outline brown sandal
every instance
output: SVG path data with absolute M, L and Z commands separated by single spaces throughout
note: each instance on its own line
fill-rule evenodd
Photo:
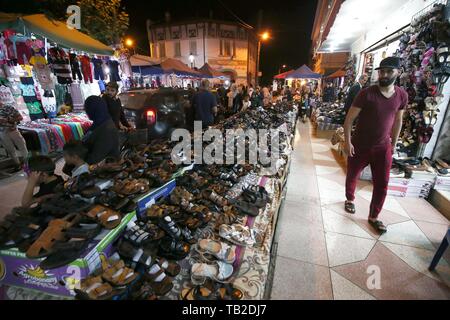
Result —
M 75 289 L 76 294 L 78 299 L 87 300 L 108 300 L 120 293 L 120 291 L 113 289 L 109 283 L 104 282 L 101 276 L 94 276 L 81 280 L 80 289 Z
M 211 190 L 204 190 L 202 194 L 205 200 L 210 200 L 216 204 L 223 207 L 228 205 L 228 201 L 224 198 L 213 191 Z
M 158 271 L 154 274 L 150 274 L 149 272 L 144 273 L 144 277 L 149 283 L 157 296 L 162 296 L 166 294 L 173 289 L 173 279 L 166 275 L 164 271 L 160 266 Z M 162 276 L 163 276 L 162 280 L 157 282 L 155 280 L 161 277 Z
M 105 259 L 102 263 L 102 267 L 103 271 L 102 278 L 106 281 L 115 286 L 124 286 L 132 282 L 136 279 L 138 275 L 131 269 L 125 266 L 125 264 L 123 260 L 116 261 L 111 264 L 107 261 Z
M 175 277 L 180 273 L 181 269 L 180 265 L 178 263 L 166 260 L 165 258 L 159 258 L 158 261 L 159 266 L 167 272 L 170 276 Z
M 61 241 L 65 239 L 65 235 L 64 231 L 74 225 L 80 220 L 80 216 L 76 214 L 70 214 L 62 219 L 55 219 L 51 221 L 48 226 L 39 237 L 28 249 L 26 253 L 26 256 L 31 259 L 42 258 L 47 256 L 51 253 L 53 246 L 57 241 Z
M 86 216 L 92 219 L 96 220 L 105 228 L 110 230 L 115 228 L 121 223 L 122 217 L 120 213 L 108 208 L 101 205 L 96 205 L 96 206 L 86 213 Z

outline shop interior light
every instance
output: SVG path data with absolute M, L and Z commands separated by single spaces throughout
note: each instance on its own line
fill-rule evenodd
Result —
M 108 73 L 109 75 L 110 71 L 109 67 L 105 67 L 105 68 L 104 70 L 107 75 Z

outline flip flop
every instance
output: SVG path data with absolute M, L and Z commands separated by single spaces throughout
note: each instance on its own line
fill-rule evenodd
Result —
M 347 201 L 345 203 L 345 211 L 351 214 L 355 214 L 356 212 L 355 204 L 351 202 Z
M 377 220 L 377 221 L 373 222 L 375 221 L 368 220 L 369 224 L 379 232 L 382 234 L 386 233 L 387 232 L 387 228 L 382 222 Z

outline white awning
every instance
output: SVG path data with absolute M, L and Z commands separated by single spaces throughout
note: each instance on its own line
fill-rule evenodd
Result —
M 345 0 L 342 4 L 328 35 L 321 45 L 318 51 L 319 53 L 342 52 L 351 52 L 351 45 L 369 30 L 383 23 L 387 16 L 388 16 L 405 4 L 405 0 Z

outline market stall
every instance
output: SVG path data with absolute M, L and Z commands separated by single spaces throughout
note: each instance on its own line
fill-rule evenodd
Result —
M 0 105 L 13 105 L 21 114 L 24 120 L 18 128 L 23 132 L 30 150 L 45 154 L 61 150 L 63 144 L 69 139 L 80 139 L 88 128 L 88 120 L 81 115 L 66 116 L 61 120 L 56 116 L 70 112 L 82 112 L 85 99 L 92 95 L 100 95 L 108 81 L 118 82 L 119 86 L 125 88 L 130 87 L 131 71 L 125 51 L 116 51 L 94 39 L 74 29 L 69 29 L 64 22 L 50 20 L 44 14 L 22 15 L 0 13 L 1 48 L 0 53 Z
M 34 290 L 62 298 L 95 299 L 133 299 L 140 300 L 167 299 L 201 299 L 199 288 L 209 288 L 208 299 L 264 299 L 268 281 L 273 235 L 288 173 L 297 110 L 284 102 L 269 109 L 252 110 L 232 117 L 215 126 L 221 133 L 230 128 L 244 128 L 274 129 L 271 133 L 279 138 L 280 157 L 271 167 L 247 163 L 226 165 L 176 165 L 169 160 L 174 143 L 163 141 L 135 147 L 125 153 L 121 163 L 92 167 L 91 173 L 65 184 L 61 192 L 32 210 L 16 209 L 4 220 L 25 223 L 32 221 L 40 228 L 14 233 L 14 225 L 5 226 L 0 235 L 0 255 L 5 264 L 1 283 L 5 292 L 9 292 L 11 286 Z M 56 225 L 59 220 L 66 230 L 65 236 L 59 236 L 48 227 Z M 83 242 L 69 244 L 74 231 Z M 42 246 L 48 237 L 57 237 L 55 246 L 49 244 Z M 228 286 L 216 281 L 217 277 L 223 277 Z M 218 268 L 223 272 L 215 276 L 210 273 Z M 225 250 L 215 251 L 218 245 Z M 99 190 L 93 198 L 94 189 Z

